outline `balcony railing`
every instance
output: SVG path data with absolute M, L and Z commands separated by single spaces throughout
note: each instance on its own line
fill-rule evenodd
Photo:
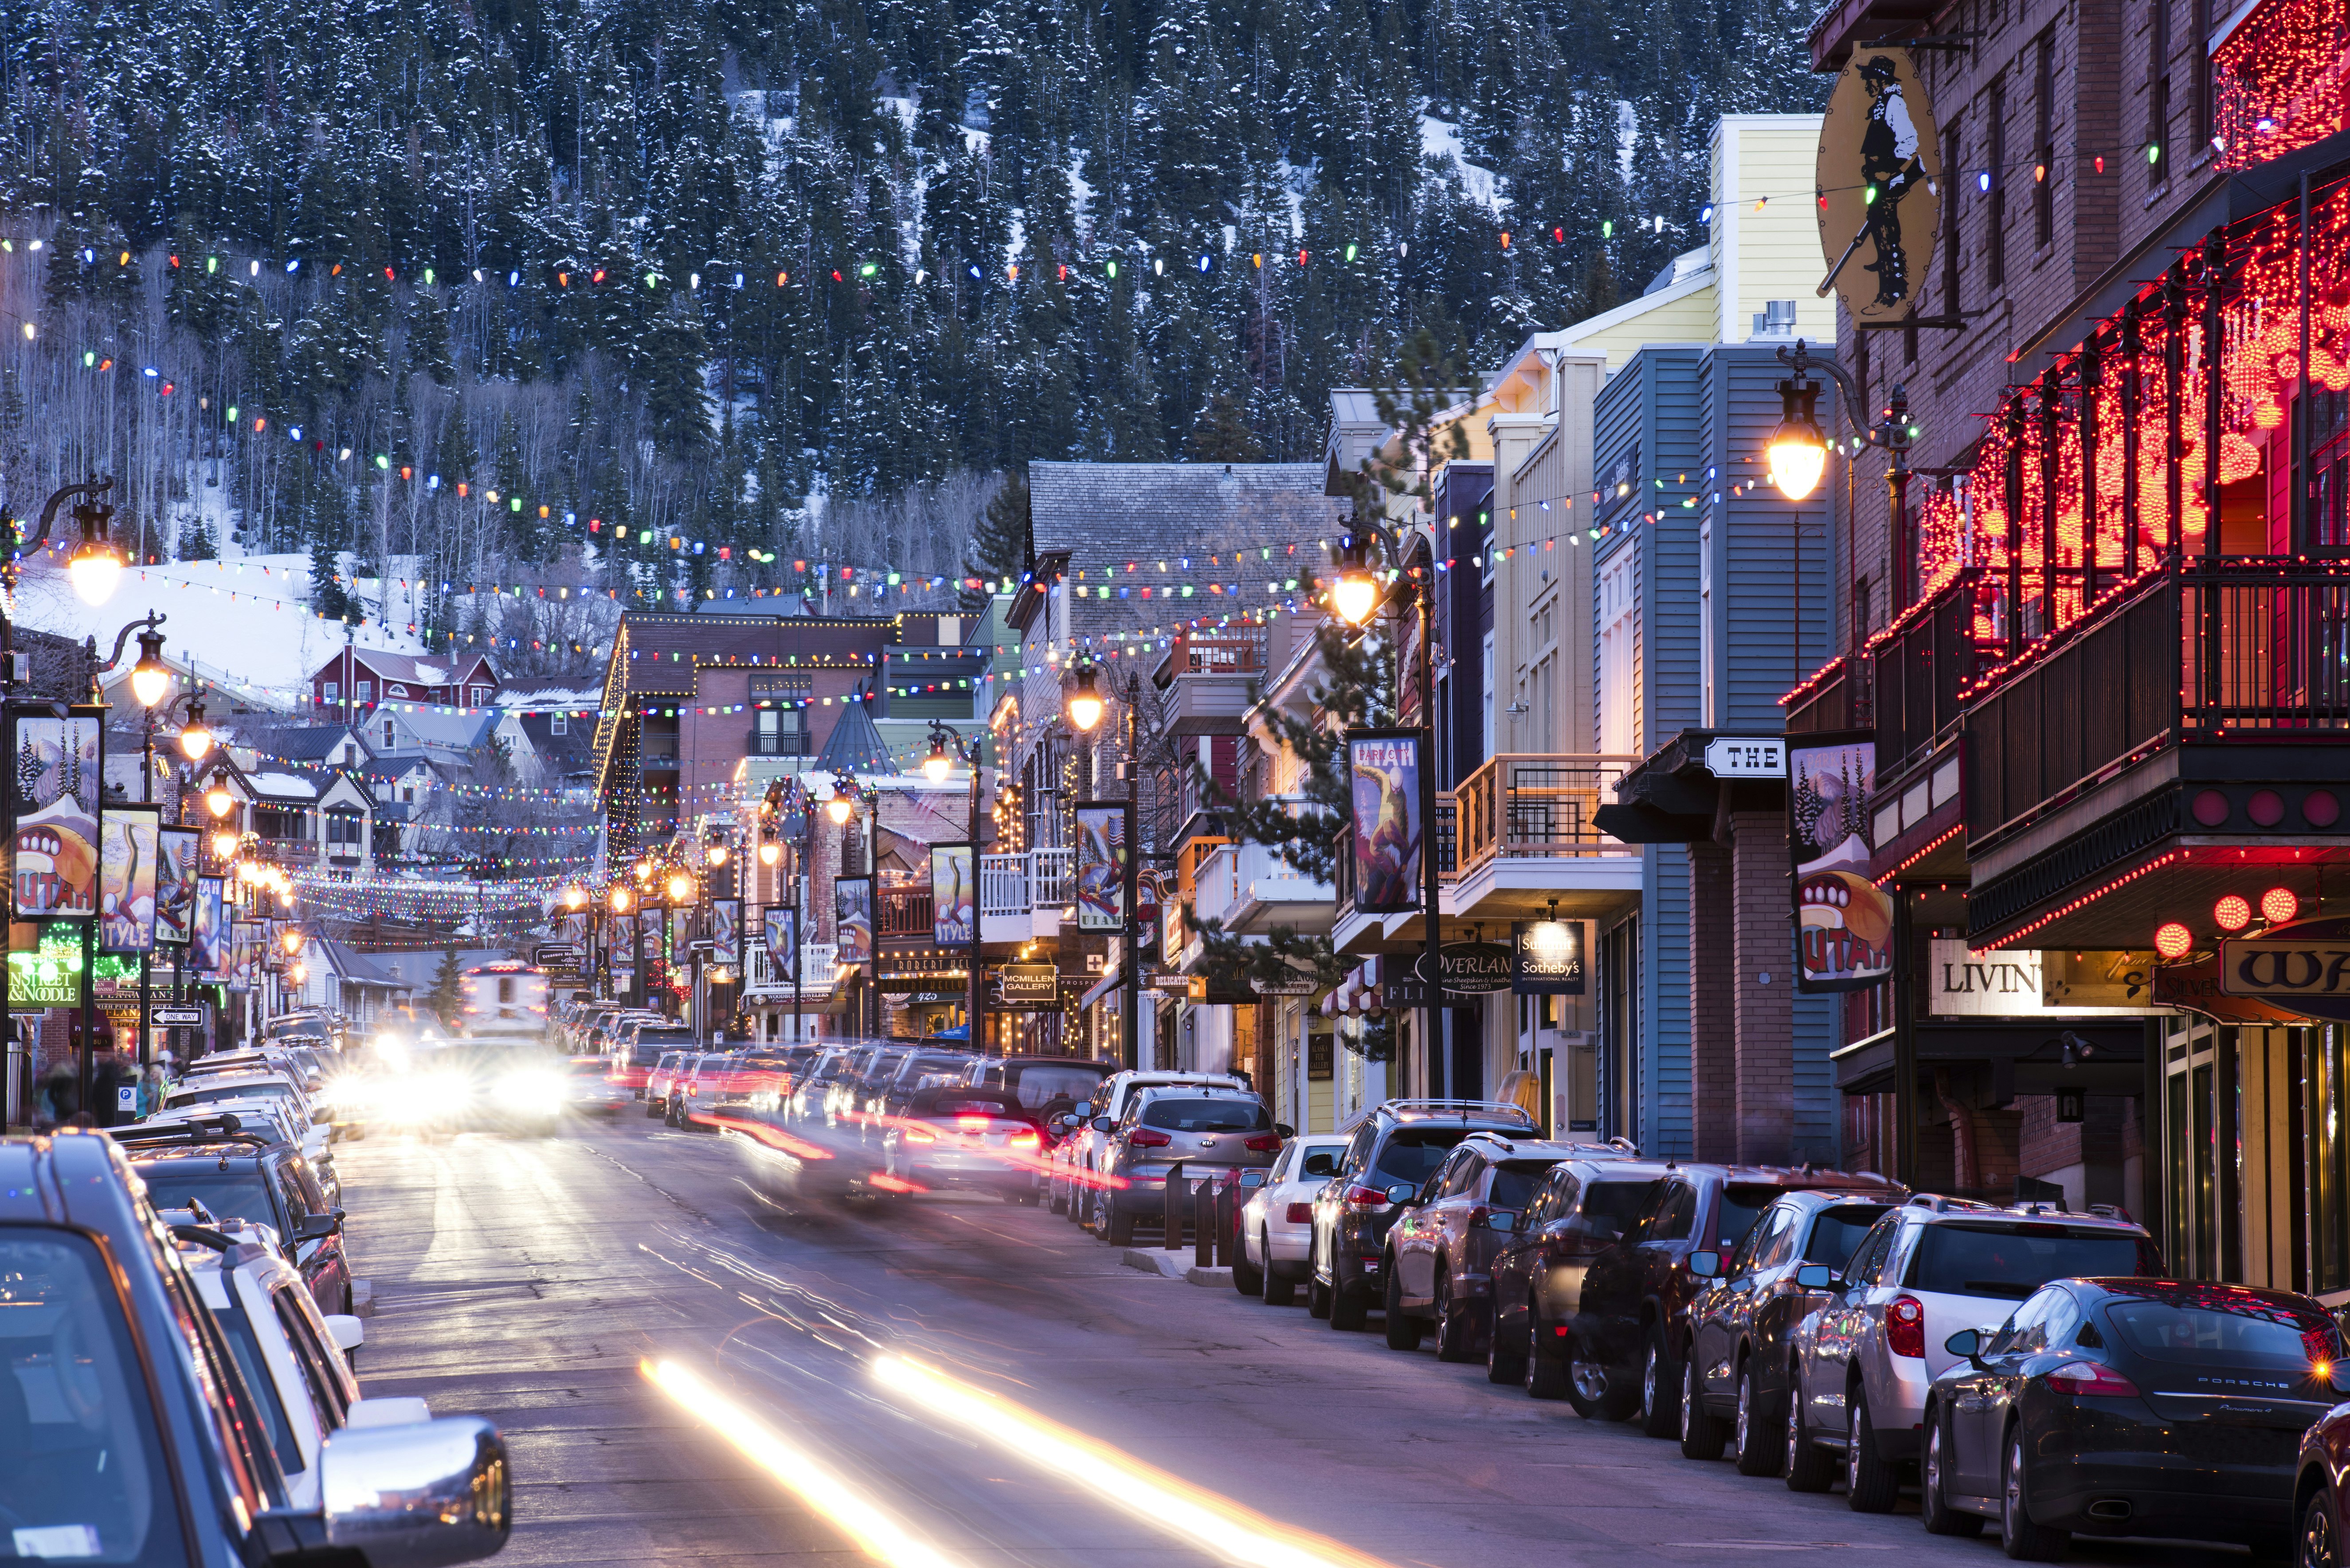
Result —
M 1581 857 L 1628 853 L 1627 846 L 1592 826 L 1596 808 L 1611 801 L 1615 785 L 1641 758 L 1589 754 L 1517 754 L 1494 757 L 1480 767 L 1454 792 L 1459 814 L 1460 867 L 1463 876 L 1493 858 Z
M 1073 850 L 1064 847 L 983 856 L 979 871 L 982 916 L 1021 916 L 1039 908 L 1065 908 L 1074 897 Z
M 754 726 L 749 731 L 746 742 L 746 754 L 756 756 L 793 756 L 809 754 L 808 734 L 802 730 L 764 731 Z
M 1967 727 L 1970 742 L 1970 836 L 1978 842 L 2038 808 L 2067 799 L 2111 771 L 2167 743 L 2350 739 L 2350 563 L 2336 566 L 2270 557 L 2175 566 L 2126 597 L 2062 632 L 2012 666 L 1991 672 L 1968 701 Z
M 881 888 L 877 913 L 877 934 L 882 938 L 919 938 L 927 941 L 934 936 L 933 895 L 929 888 Z
M 1281 854 L 1268 846 L 1228 844 L 1217 846 L 1200 866 L 1194 876 L 1194 909 L 1201 919 L 1230 923 L 1238 918 L 1244 923 L 1250 914 L 1272 904 L 1313 904 L 1321 908 L 1325 920 L 1334 896 L 1331 885 L 1310 879 Z
M 1225 635 L 1191 638 L 1178 637 L 1170 657 L 1169 669 L 1172 675 L 1261 673 L 1263 666 L 1261 639 Z
M 1954 732 L 1965 706 L 1962 694 L 2001 651 L 1992 639 L 1996 579 L 1978 568 L 1967 568 L 1933 597 L 1898 621 L 1870 649 L 1878 776 L 1889 780 L 1906 760 L 1926 750 L 1939 735 Z
M 836 944 L 804 944 L 801 949 L 801 990 L 805 995 L 821 996 L 829 991 L 835 968 Z M 776 964 L 763 942 L 753 942 L 744 952 L 745 990 L 790 990 L 791 976 Z

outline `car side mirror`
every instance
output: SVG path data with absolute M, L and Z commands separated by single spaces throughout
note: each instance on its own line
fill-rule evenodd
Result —
M 1798 1287 L 1806 1290 L 1825 1290 L 1834 1288 L 1837 1282 L 1835 1272 L 1826 1264 L 1810 1263 L 1799 1266 L 1794 1277 Z
M 331 1122 L 332 1115 L 329 1109 L 322 1106 L 312 1109 L 309 1116 L 313 1126 L 327 1126 Z
M 1487 1228 L 1498 1233 L 1507 1234 L 1513 1233 L 1518 1230 L 1520 1216 L 1517 1211 L 1505 1210 L 1489 1210 L 1484 1219 L 1484 1223 Z
M 1093 1118 L 1090 1125 L 1094 1130 L 1105 1133 L 1110 1132 L 1114 1125 L 1112 1119 L 1106 1116 L 1099 1116 Z
M 1295 1129 L 1288 1124 L 1275 1122 L 1274 1129 L 1277 1136 L 1285 1140 L 1295 1136 Z
M 362 1554 L 372 1568 L 441 1568 L 493 1555 L 507 1542 L 512 1522 L 510 1471 L 505 1447 L 495 1427 L 479 1416 L 458 1416 L 399 1426 L 347 1428 L 329 1434 L 319 1456 L 322 1510 L 327 1546 Z
M 1391 1204 L 1406 1204 L 1413 1202 L 1418 1198 L 1418 1189 L 1414 1184 L 1399 1182 L 1389 1185 L 1386 1189 L 1386 1196 Z
M 1970 1328 L 1955 1332 L 1945 1340 L 1944 1348 L 1947 1353 L 1964 1359 L 1976 1369 L 1984 1369 L 1987 1366 L 1981 1355 L 1988 1336 L 1982 1329 Z
M 363 1346 L 365 1339 L 364 1322 L 354 1314 L 327 1314 L 324 1319 L 331 1339 L 339 1349 L 347 1353 L 354 1352 Z
M 321 1240 L 337 1234 L 341 1227 L 339 1212 L 332 1214 L 307 1214 L 296 1220 L 293 1227 L 294 1239 L 298 1241 Z
M 1702 1279 L 1719 1278 L 1722 1273 L 1721 1253 L 1709 1250 L 1700 1250 L 1690 1254 L 1688 1264 L 1690 1272 L 1695 1277 Z

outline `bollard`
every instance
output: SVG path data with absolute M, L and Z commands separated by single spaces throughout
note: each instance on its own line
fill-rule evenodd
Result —
M 1165 1234 L 1163 1245 L 1167 1251 L 1180 1251 L 1183 1243 L 1184 1219 L 1188 1204 L 1188 1187 L 1180 1162 L 1169 1168 L 1164 1188 L 1165 1213 Z
M 1213 1267 L 1217 1249 L 1214 1219 L 1216 1211 L 1216 1186 L 1212 1173 L 1195 1188 L 1193 1204 L 1195 1244 L 1193 1260 L 1195 1266 L 1205 1268 Z
M 1237 1267 L 1243 1256 L 1237 1233 L 1240 1202 L 1239 1172 L 1235 1169 L 1219 1189 L 1216 1230 L 1219 1253 L 1218 1263 L 1227 1267 Z

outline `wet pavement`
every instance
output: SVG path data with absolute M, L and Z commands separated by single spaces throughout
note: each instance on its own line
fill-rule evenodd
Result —
M 1895 1516 L 1856 1516 L 1842 1502 L 1681 1459 L 1676 1448 L 1486 1383 L 1483 1368 L 1388 1351 L 1378 1333 L 1340 1334 L 1305 1314 L 1123 1266 L 1120 1253 L 1045 1210 L 968 1196 L 858 1197 L 786 1208 L 753 1185 L 743 1140 L 628 1117 L 550 1138 L 374 1137 L 339 1148 L 357 1272 L 373 1282 L 376 1308 L 359 1369 L 369 1393 L 425 1396 L 439 1413 L 484 1413 L 504 1429 L 515 1463 L 517 1530 L 501 1560 L 516 1563 L 728 1563 L 877 1557 L 903 1568 L 1138 1568 L 1231 1563 L 1259 1568 L 1548 1568 L 1761 1562 L 1849 1552 L 1939 1563 L 2003 1562 L 1995 1542 L 1926 1536 L 1909 1501 Z M 2230 1550 L 2090 1542 L 2073 1552 L 2077 1563 L 2200 1565 L 2246 1562 Z

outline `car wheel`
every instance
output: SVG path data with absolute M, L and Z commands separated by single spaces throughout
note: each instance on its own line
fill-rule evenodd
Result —
M 1478 1334 L 1478 1313 L 1475 1306 L 1457 1306 L 1452 1296 L 1449 1269 L 1440 1269 L 1435 1281 L 1435 1336 L 1437 1357 L 1443 1362 L 1464 1363 L 1475 1360 Z
M 1732 1439 L 1733 1459 L 1739 1473 L 1752 1477 L 1766 1477 L 1776 1474 L 1784 1457 L 1778 1440 L 1777 1422 L 1759 1386 L 1759 1376 L 1754 1360 L 1750 1356 L 1741 1366 Z
M 1856 1512 L 1881 1513 L 1891 1511 L 1898 1498 L 1898 1474 L 1894 1463 L 1879 1453 L 1863 1390 L 1856 1385 L 1848 1397 L 1848 1441 L 1845 1465 L 1848 1506 Z
M 1946 1450 L 1939 1412 L 1929 1412 L 1927 1418 L 1927 1442 L 1921 1469 L 1921 1519 L 1929 1534 L 1970 1537 L 1981 1534 L 1985 1522 L 1980 1516 L 1954 1509 L 1948 1501 L 1948 1476 L 1945 1464 Z
M 1308 1315 L 1315 1319 L 1326 1319 L 1331 1314 L 1331 1297 L 1329 1288 L 1318 1280 L 1309 1278 L 1306 1288 Z
M 1260 1255 L 1266 1261 L 1261 1270 L 1263 1300 L 1267 1305 L 1286 1306 L 1292 1304 L 1295 1298 L 1295 1281 L 1276 1272 L 1272 1265 L 1269 1231 L 1260 1231 Z
M 1679 1429 L 1678 1395 L 1680 1382 L 1679 1367 L 1671 1361 L 1661 1324 L 1650 1323 L 1644 1355 L 1638 1412 L 1642 1432 L 1656 1438 L 1672 1437 Z
M 1683 1457 L 1702 1462 L 1720 1459 L 1726 1446 L 1727 1436 L 1722 1422 L 1706 1408 L 1697 1359 L 1693 1353 L 1681 1366 L 1679 1406 L 1679 1447 Z
M 1790 1491 L 1815 1493 L 1827 1491 L 1833 1484 L 1835 1470 L 1829 1454 L 1811 1439 L 1806 1428 L 1799 1383 L 1791 1370 L 1785 1412 L 1783 1478 Z
M 2019 1428 L 2011 1428 L 2007 1436 L 2002 1471 L 2001 1542 L 2006 1554 L 2011 1560 L 2049 1562 L 2062 1558 L 2070 1544 L 2070 1532 L 2043 1526 L 2032 1521 L 2024 1484 L 2023 1442 Z
M 1385 1277 L 1383 1302 L 1387 1344 L 1388 1348 L 1399 1351 L 1414 1351 L 1419 1346 L 1423 1333 L 1419 1320 L 1401 1308 L 1399 1278 L 1391 1256 L 1383 1271 Z
M 1068 1210 L 1067 1198 L 1055 1188 L 1053 1191 L 1050 1205 L 1050 1212 L 1055 1215 L 1066 1215 Z
M 1123 1248 L 1132 1245 L 1135 1224 L 1135 1216 L 1110 1207 L 1107 1214 L 1103 1232 L 1106 1241 L 1108 1245 Z
M 1249 1261 L 1244 1243 L 1234 1249 L 1231 1262 L 1233 1286 L 1237 1293 L 1248 1296 L 1262 1296 L 1268 1271 Z M 1267 1251 L 1260 1254 L 1269 1261 L 1271 1253 Z
M 1523 1382 L 1528 1363 L 1528 1342 L 1515 1339 L 1506 1345 L 1497 1317 L 1492 1324 L 1488 1334 L 1487 1370 L 1489 1383 L 1504 1386 Z M 1530 1303 L 1529 1322 L 1533 1315 Z
M 661 1115 L 660 1103 L 649 1098 L 646 1102 L 644 1115 L 649 1120 Z
M 2330 1487 L 2322 1486 L 2305 1506 L 2300 1521 L 2294 1561 L 2297 1568 L 2343 1568 L 2334 1496 Z
M 1550 1400 L 1571 1397 L 1564 1358 L 1544 1354 L 1552 1336 L 1536 1297 L 1530 1295 L 1527 1313 L 1527 1330 L 1522 1384 L 1527 1395 L 1534 1399 Z

